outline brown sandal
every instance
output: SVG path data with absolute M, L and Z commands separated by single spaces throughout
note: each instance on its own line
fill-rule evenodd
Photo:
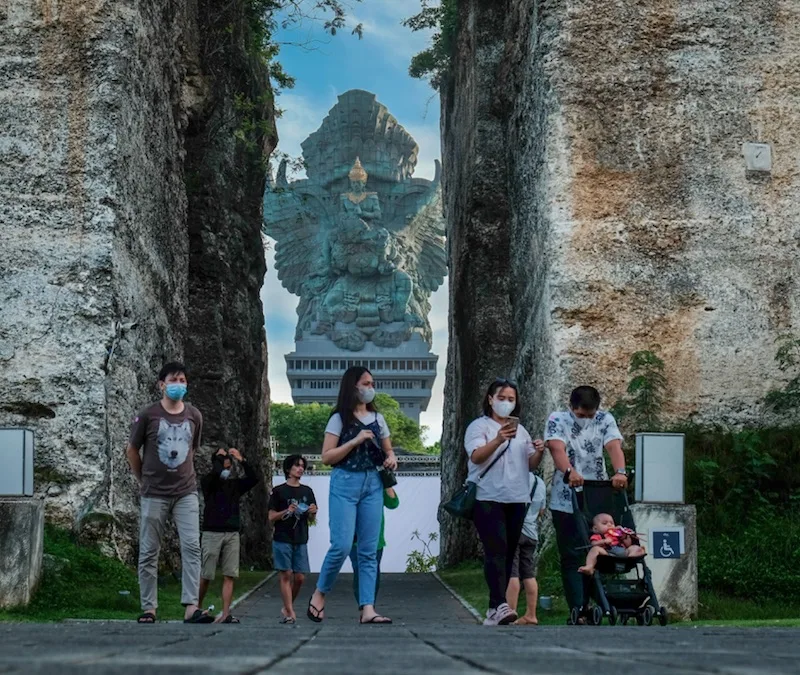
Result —
M 538 621 L 534 621 L 530 619 L 523 615 L 518 618 L 514 623 L 514 625 L 538 625 Z

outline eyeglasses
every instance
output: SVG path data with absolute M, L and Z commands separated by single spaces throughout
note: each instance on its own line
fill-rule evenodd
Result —
M 498 377 L 494 380 L 493 385 L 496 384 L 510 386 L 514 388 L 518 388 L 517 382 L 513 380 Z

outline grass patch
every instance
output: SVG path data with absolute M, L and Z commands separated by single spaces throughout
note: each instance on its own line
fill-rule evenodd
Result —
M 713 590 L 701 589 L 699 595 L 700 609 L 697 624 L 713 625 L 772 626 L 779 625 L 800 626 L 800 601 L 797 597 L 781 598 L 770 597 L 758 600 L 725 595 Z
M 22 621 L 43 622 L 58 621 L 69 618 L 82 619 L 132 619 L 139 615 L 139 591 L 136 572 L 119 561 L 105 556 L 95 547 L 78 545 L 68 531 L 46 526 L 44 542 L 44 553 L 49 556 L 39 589 L 29 607 L 0 610 L 0 621 Z M 169 575 L 159 582 L 159 619 L 182 619 L 184 610 L 180 603 L 181 592 L 180 581 Z M 235 587 L 235 597 L 241 596 L 265 577 L 265 571 L 243 571 Z M 221 575 L 218 574 L 204 602 L 206 606 L 213 604 L 217 610 L 221 610 Z
M 727 625 L 743 627 L 781 626 L 794 627 L 800 626 L 800 598 L 767 598 L 756 600 L 725 595 L 711 590 L 701 589 L 699 595 L 699 616 L 697 621 L 675 625 Z M 541 625 L 565 625 L 568 615 L 568 609 L 564 600 L 555 546 L 550 548 L 542 557 L 539 564 L 538 575 L 540 595 L 550 595 L 553 599 L 553 609 L 548 611 L 537 609 L 537 615 Z M 439 576 L 480 613 L 485 616 L 488 605 L 488 589 L 484 580 L 482 562 L 469 561 L 451 568 L 439 570 Z M 521 593 L 518 610 L 521 615 L 526 609 L 524 593 Z

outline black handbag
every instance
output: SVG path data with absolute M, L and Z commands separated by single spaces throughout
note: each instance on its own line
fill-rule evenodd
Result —
M 382 468 L 378 470 L 379 477 L 380 477 L 384 490 L 395 486 L 398 482 L 394 473 L 394 472 L 386 468 Z
M 506 446 L 495 458 L 490 464 L 478 477 L 477 482 L 467 481 L 464 484 L 449 500 L 441 504 L 441 508 L 453 516 L 472 520 L 476 500 L 477 484 L 503 455 L 507 450 L 510 445 L 510 441 L 507 441 Z

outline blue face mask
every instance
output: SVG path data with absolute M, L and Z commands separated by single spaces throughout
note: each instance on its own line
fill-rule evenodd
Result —
M 223 469 L 220 473 L 220 478 L 224 480 L 229 478 L 231 474 L 231 470 L 229 469 Z
M 165 390 L 167 397 L 174 401 L 181 401 L 185 396 L 187 392 L 187 385 L 183 383 L 171 383 L 166 385 Z

